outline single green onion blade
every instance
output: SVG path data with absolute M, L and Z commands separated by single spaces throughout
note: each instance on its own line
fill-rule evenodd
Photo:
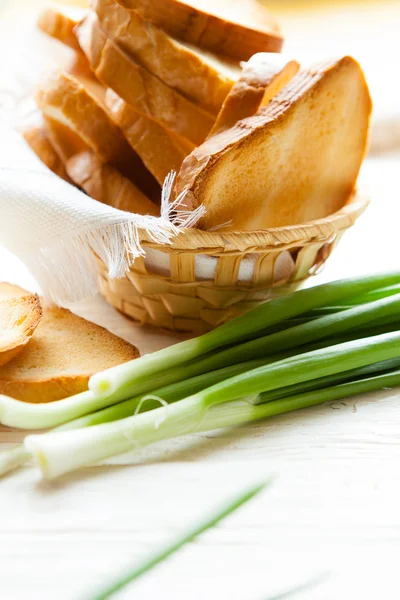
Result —
M 363 378 L 380 373 L 388 373 L 400 369 L 400 358 L 379 362 L 371 365 L 346 371 L 341 374 L 337 374 L 307 381 L 300 384 L 278 388 L 271 391 L 260 394 L 254 402 L 259 404 L 312 391 Z
M 394 359 L 400 357 L 400 332 L 393 332 L 385 334 L 356 340 L 305 353 L 263 366 L 220 383 L 199 393 L 207 404 L 217 403 L 264 392 L 286 386 L 298 384 L 302 382 L 339 373 L 386 360 Z
M 379 390 L 400 387 L 400 370 L 392 372 L 382 374 L 372 377 L 363 379 L 289 397 L 259 405 L 252 405 L 248 402 L 242 400 L 213 406 L 205 416 L 194 432 L 201 432 L 228 427 L 232 427 L 281 415 L 290 412 L 344 399 Z
M 148 380 L 156 373 L 188 362 L 216 349 L 259 337 L 260 332 L 286 319 L 300 315 L 319 307 L 363 294 L 374 289 L 388 287 L 400 283 L 400 272 L 395 272 L 333 282 L 293 293 L 265 303 L 237 318 L 200 337 L 180 343 L 175 346 L 107 370 L 92 377 L 89 383 L 90 390 L 96 395 L 107 395 L 119 388 L 127 388 L 127 397 L 135 393 L 134 387 L 139 381 Z
M 142 576 L 175 553 L 185 545 L 190 542 L 209 529 L 214 527 L 222 520 L 248 502 L 263 490 L 271 482 L 267 481 L 248 487 L 218 508 L 194 525 L 190 527 L 183 533 L 174 540 L 161 549 L 156 551 L 134 566 L 124 574 L 119 577 L 113 582 L 98 592 L 86 597 L 86 600 L 106 600 L 119 591 L 127 585 L 137 580 Z
M 269 596 L 264 598 L 263 600 L 285 600 L 298 594 L 304 591 L 309 590 L 319 585 L 329 577 L 329 573 L 321 573 L 321 574 L 306 582 L 273 596 Z

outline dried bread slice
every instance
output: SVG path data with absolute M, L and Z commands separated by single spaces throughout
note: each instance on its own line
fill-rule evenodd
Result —
M 28 144 L 42 162 L 53 172 L 69 183 L 70 180 L 67 174 L 63 163 L 51 142 L 47 133 L 43 119 L 42 118 L 40 123 L 39 119 L 36 123 L 30 123 L 25 125 L 20 128 L 21 133 Z
M 59 122 L 48 117 L 44 117 L 45 129 L 47 135 L 54 149 L 65 167 L 67 160 L 76 154 L 84 151 L 88 149 L 88 147 L 79 136 L 66 126 Z
M 183 196 L 182 207 L 191 210 L 203 203 L 206 213 L 199 226 L 206 229 L 229 222 L 227 229 L 244 230 L 261 230 L 265 228 L 299 224 L 325 217 L 341 208 L 352 193 L 367 145 L 371 105 L 370 95 L 360 65 L 349 56 L 336 61 L 330 61 L 299 73 L 271 102 L 256 115 L 239 122 L 232 128 L 208 140 L 185 159 L 177 179 L 175 193 Z
M 77 28 L 77 36 L 82 49 L 89 60 L 92 70 L 97 78 L 114 91 L 141 114 L 156 121 L 166 128 L 191 141 L 195 144 L 199 144 L 203 142 L 213 125 L 214 119 L 211 115 L 168 86 L 129 57 L 104 33 L 97 18 L 94 14 L 89 14 Z
M 37 104 L 46 118 L 51 119 L 63 125 L 75 134 L 105 162 L 110 162 L 137 185 L 145 194 L 151 197 L 159 197 L 159 186 L 153 177 L 144 166 L 141 160 L 127 142 L 118 126 L 111 119 L 104 104 L 105 89 L 95 80 L 84 77 L 73 76 L 63 71 L 56 71 L 49 75 L 42 83 L 36 95 Z
M 110 165 L 105 163 L 83 143 L 80 138 L 65 126 L 51 119 L 45 118 L 45 125 L 47 133 L 66 170 L 68 179 L 83 190 L 90 196 L 96 200 L 118 209 L 145 215 L 159 216 L 160 211 L 159 207 L 144 195 L 134 183 L 125 177 L 116 169 Z
M 283 38 L 280 34 L 277 22 L 265 6 L 256 0 L 191 0 L 116 0 L 120 4 L 129 10 L 136 10 L 145 20 L 149 21 L 172 36 L 199 47 L 239 60 L 247 60 L 254 54 L 260 52 L 279 52 L 283 44 Z
M 15 358 L 24 348 L 30 340 L 42 317 L 42 310 L 38 296 L 30 293 L 16 286 L 6 283 L 0 283 L 0 366 L 5 365 Z
M 240 66 L 238 61 L 229 60 L 185 44 L 178 41 L 142 18 L 138 12 L 126 10 L 114 0 L 93 0 L 92 5 L 95 10 L 105 32 L 113 40 L 136 61 L 168 85 L 175 89 L 194 102 L 214 114 L 218 112 L 225 98 L 240 74 Z
M 85 320 L 64 309 L 55 307 L 44 309 L 43 317 L 31 341 L 11 363 L 0 368 L 0 393 L 31 403 L 42 403 L 61 399 L 86 390 L 90 376 L 99 371 L 136 358 L 140 355 L 136 348 L 103 328 Z
M 110 165 L 104 163 L 91 151 L 86 151 L 71 157 L 66 163 L 66 169 L 72 181 L 86 192 L 91 197 L 98 201 L 118 209 L 130 212 L 144 215 L 159 216 L 160 212 L 159 207 L 146 197 L 130 180 L 126 178 Z
M 87 12 L 85 9 L 75 6 L 50 6 L 43 9 L 38 18 L 37 25 L 43 32 L 52 37 L 76 50 L 79 50 L 79 45 L 76 37 L 74 33 L 74 28 L 84 17 Z
M 159 183 L 163 184 L 166 176 L 173 170 L 178 171 L 185 157 L 193 150 L 194 146 L 188 142 L 168 131 L 156 122 L 140 114 L 116 94 L 113 90 L 109 89 L 106 95 L 106 104 L 112 117 L 124 133 L 125 138 L 141 158 L 143 162 Z
M 214 125 L 208 137 L 216 135 L 235 125 L 237 121 L 252 116 L 262 107 L 267 105 L 271 99 L 277 95 L 297 73 L 300 67 L 299 62 L 292 60 L 287 60 L 282 54 L 260 53 L 253 56 L 244 66 L 240 77 L 226 98 Z

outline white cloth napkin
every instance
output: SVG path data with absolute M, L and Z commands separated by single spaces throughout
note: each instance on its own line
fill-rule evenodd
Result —
M 96 253 L 107 266 L 110 277 L 122 277 L 128 267 L 138 255 L 143 253 L 139 240 L 138 229 L 145 228 L 155 240 L 166 244 L 177 231 L 166 219 L 136 215 L 117 210 L 93 200 L 49 171 L 36 157 L 19 134 L 6 124 L 0 127 L 0 243 L 20 258 L 29 268 L 45 295 L 60 303 L 71 302 L 92 294 L 97 290 L 98 265 L 95 259 Z

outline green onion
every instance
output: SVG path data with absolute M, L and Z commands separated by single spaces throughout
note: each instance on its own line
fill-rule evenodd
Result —
M 155 387 L 151 381 L 155 373 L 181 365 L 222 347 L 247 341 L 259 337 L 263 331 L 286 319 L 300 315 L 322 306 L 349 298 L 359 296 L 374 289 L 392 286 L 400 282 L 400 272 L 384 274 L 350 280 L 342 280 L 299 291 L 263 304 L 235 319 L 200 337 L 179 343 L 172 348 L 168 348 L 113 368 L 93 376 L 89 383 L 90 390 L 97 396 L 111 394 L 120 388 L 125 389 L 128 397 L 140 381 L 143 392 Z M 142 387 L 148 385 L 147 390 Z
M 88 596 L 86 600 L 106 600 L 119 591 L 128 584 L 139 579 L 143 575 L 176 552 L 186 544 L 190 542 L 209 529 L 216 526 L 219 522 L 235 511 L 253 498 L 263 490 L 269 482 L 263 482 L 246 488 L 245 490 L 236 495 L 230 500 L 206 516 L 201 518 L 196 524 L 160 549 L 152 553 L 124 574 L 120 576 L 117 580 L 98 592 Z
M 244 398 L 250 399 L 253 403 L 262 400 L 262 393 L 285 386 L 289 386 L 359 368 L 379 362 L 400 357 L 400 333 L 395 332 L 345 343 L 306 353 L 254 369 L 233 377 L 168 406 L 110 423 L 94 426 L 87 429 L 27 436 L 24 447 L 34 455 L 44 477 L 53 478 L 75 469 L 128 451 L 138 445 L 144 445 L 195 431 L 203 431 L 228 425 L 231 415 L 221 407 L 216 410 L 217 405 Z M 387 376 L 396 386 L 400 375 L 396 372 L 362 381 L 311 392 L 291 403 L 296 407 L 312 405 L 312 398 L 317 398 L 316 404 L 322 402 L 326 393 L 328 401 L 336 389 L 365 391 L 378 389 Z M 288 399 L 272 401 L 259 407 L 248 405 L 239 413 L 242 422 L 255 419 L 259 415 L 271 416 L 285 411 L 284 406 Z
M 116 390 L 113 394 L 99 398 L 94 396 L 89 390 L 67 398 L 50 403 L 38 404 L 31 404 L 17 400 L 8 396 L 0 395 L 0 422 L 4 425 L 24 429 L 37 429 L 50 428 L 113 404 L 125 399 L 124 394 L 121 395 L 120 390 Z

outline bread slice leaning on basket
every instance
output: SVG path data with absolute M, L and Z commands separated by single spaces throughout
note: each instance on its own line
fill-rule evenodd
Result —
M 121 210 L 146 215 L 158 216 L 160 212 L 159 207 L 143 194 L 135 184 L 124 176 L 116 169 L 109 164 L 103 162 L 97 155 L 81 142 L 80 138 L 66 127 L 56 121 L 46 118 L 45 122 L 46 130 L 51 141 L 62 160 L 69 180 L 86 192 L 89 196 L 98 201 Z
M 82 189 L 91 197 L 98 201 L 118 209 L 125 211 L 145 215 L 160 216 L 160 208 L 143 194 L 130 180 L 126 178 L 110 165 L 102 162 L 92 151 L 88 151 L 76 154 L 67 160 L 66 165 L 66 169 L 69 176 L 74 183 Z
M 93 0 L 92 5 L 106 34 L 112 39 L 137 62 L 164 82 L 195 103 L 214 114 L 217 114 L 224 100 L 240 74 L 240 65 L 238 61 L 230 60 L 186 44 L 180 42 L 160 29 L 145 21 L 137 11 L 127 11 L 114 0 Z
M 195 144 L 202 143 L 212 128 L 214 120 L 213 116 L 168 86 L 133 60 L 116 45 L 103 31 L 97 18 L 93 14 L 89 14 L 77 28 L 77 36 L 82 49 L 89 60 L 93 73 L 104 84 L 112 89 L 129 104 L 141 114 L 156 121 L 164 127 L 189 140 Z
M 0 368 L 0 393 L 31 403 L 41 403 L 59 400 L 84 391 L 88 388 L 88 380 L 94 373 L 139 357 L 139 352 L 135 347 L 102 328 L 77 316 L 65 309 L 54 307 L 44 309 L 42 320 L 29 343 L 12 362 Z
M 111 119 L 104 104 L 105 89 L 99 84 L 84 77 L 74 77 L 64 71 L 56 71 L 45 79 L 38 90 L 36 96 L 37 103 L 44 116 L 57 122 L 69 129 L 80 138 L 85 145 L 91 149 L 105 162 L 109 162 L 131 180 L 147 195 L 151 198 L 159 198 L 159 185 L 127 142 L 118 126 Z
M 196 0 L 116 0 L 125 8 L 136 11 L 145 19 L 171 35 L 190 44 L 239 60 L 247 60 L 254 54 L 260 52 L 280 52 L 283 44 L 283 38 L 279 31 L 279 27 L 275 19 L 262 3 L 257 0 Z
M 261 107 L 267 105 L 270 100 L 280 92 L 297 73 L 300 67 L 297 61 L 289 60 L 282 55 L 269 53 L 260 53 L 253 56 L 243 67 L 240 77 L 226 98 L 218 115 L 215 123 L 208 137 L 211 137 L 234 126 L 238 121 L 256 114 Z
M 66 181 L 70 182 L 70 180 L 62 160 L 51 143 L 43 119 L 39 116 L 35 121 L 35 123 L 27 123 L 20 127 L 20 131 L 25 140 L 30 147 L 43 164 L 47 167 L 54 173 Z
M 192 211 L 202 203 L 207 210 L 198 227 L 204 229 L 225 225 L 225 229 L 249 231 L 304 223 L 333 214 L 345 204 L 352 193 L 367 146 L 371 106 L 369 91 L 359 64 L 350 57 L 329 61 L 301 72 L 264 108 L 254 116 L 239 122 L 232 128 L 208 140 L 185 159 L 176 181 L 175 195 L 180 197 L 182 208 Z
M 0 283 L 0 366 L 5 365 L 14 359 L 25 347 L 30 341 L 42 317 L 42 311 L 39 299 L 36 295 L 26 291 L 16 286 L 6 283 Z
M 116 124 L 121 128 L 127 141 L 141 158 L 144 164 L 162 186 L 166 176 L 173 170 L 178 172 L 184 159 L 193 149 L 194 145 L 180 137 L 168 131 L 157 122 L 139 113 L 112 90 L 108 88 L 105 101 L 111 116 Z

